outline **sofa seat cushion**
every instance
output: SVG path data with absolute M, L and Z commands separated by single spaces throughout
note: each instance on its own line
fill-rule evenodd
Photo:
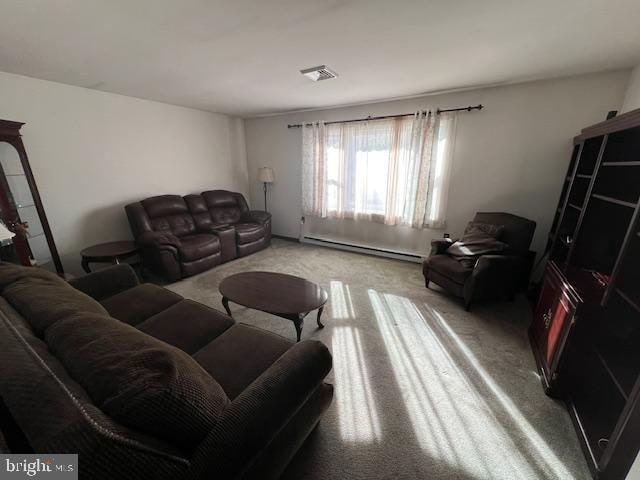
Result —
M 55 274 L 41 268 L 26 267 L 4 262 L 0 264 L 0 290 L 2 295 L 29 323 L 37 335 L 41 336 L 48 327 L 61 319 L 78 312 L 84 312 L 104 315 L 108 315 L 107 311 L 94 299 L 74 288 Z
M 70 374 L 89 394 L 94 403 L 109 416 L 123 425 L 160 438 L 187 451 L 192 451 L 211 430 L 229 401 L 219 384 L 188 355 L 182 351 L 112 318 L 93 314 L 78 314 L 56 322 L 46 331 L 45 340 L 49 348 L 60 360 Z
M 224 332 L 234 324 L 234 320 L 230 317 L 223 313 L 191 300 L 182 300 L 163 311 L 149 318 L 137 326 L 139 330 L 180 349 L 189 354 L 194 353 Z
M 220 249 L 220 242 L 218 236 L 214 234 L 195 234 L 186 236 L 180 238 L 181 244 L 179 250 L 182 261 L 188 262 L 197 260 L 219 253 Z
M 431 255 L 425 262 L 426 267 L 436 272 L 459 284 L 463 284 L 469 276 L 473 270 L 473 267 L 469 267 L 458 261 L 454 258 L 446 254 L 440 255 Z
M 227 330 L 221 335 L 193 355 L 195 360 L 218 381 L 230 399 L 234 399 L 249 385 L 255 380 L 295 343 L 278 335 L 244 324 L 236 324 Z
M 183 299 L 180 295 L 153 284 L 146 283 L 131 288 L 101 301 L 102 305 L 107 311 L 109 315 L 127 324 L 136 325 L 177 303 Z
M 239 223 L 234 226 L 236 231 L 237 243 L 240 245 L 253 242 L 258 240 L 265 236 L 265 229 L 263 225 L 256 223 Z

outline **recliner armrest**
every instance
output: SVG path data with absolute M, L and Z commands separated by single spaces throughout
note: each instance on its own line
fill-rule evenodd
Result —
M 521 267 L 526 260 L 523 257 L 515 255 L 507 255 L 491 254 L 489 255 L 483 255 L 478 258 L 472 274 L 476 276 L 485 275 L 492 272 L 510 272 Z
M 136 238 L 136 243 L 142 246 L 156 246 L 167 245 L 175 247 L 180 247 L 181 243 L 178 237 L 169 232 L 146 231 L 141 235 Z
M 269 220 L 272 216 L 270 212 L 256 210 L 247 211 L 242 213 L 240 220 L 241 222 L 256 223 L 264 223 Z
M 431 241 L 431 255 L 437 255 L 445 253 L 446 251 L 454 242 L 452 239 L 446 238 L 444 239 L 435 239 Z
M 231 225 L 227 223 L 219 223 L 217 224 L 211 224 L 204 226 L 200 226 L 198 227 L 198 231 L 202 233 L 213 233 L 215 234 L 217 230 L 221 229 L 225 229 Z
M 134 270 L 130 265 L 123 263 L 124 264 L 115 265 L 99 270 L 69 281 L 70 285 L 95 299 L 99 301 L 136 286 L 140 283 L 138 278 Z
M 332 366 L 332 357 L 327 347 L 319 341 L 306 340 L 295 344 L 277 360 L 237 397 L 232 401 L 219 418 L 216 425 L 198 448 L 193 460 L 210 478 L 233 478 L 260 453 L 305 403 L 322 383 Z

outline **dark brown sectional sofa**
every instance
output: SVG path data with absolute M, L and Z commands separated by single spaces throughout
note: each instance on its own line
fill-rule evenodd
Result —
M 16 453 L 78 453 L 80 478 L 101 479 L 276 479 L 317 423 L 331 401 L 333 388 L 322 381 L 331 369 L 331 354 L 321 342 L 306 340 L 296 344 L 280 336 L 247 325 L 237 324 L 227 315 L 152 284 L 140 284 L 130 265 L 112 266 L 68 283 L 46 270 L 1 263 L 0 268 L 0 423 L 9 448 Z
M 145 267 L 169 281 L 173 281 L 202 272 L 224 262 L 253 253 L 269 246 L 271 237 L 271 216 L 267 211 L 250 211 L 243 194 L 222 190 L 213 190 L 182 197 L 178 195 L 164 195 L 152 197 L 125 206 L 125 210 Z

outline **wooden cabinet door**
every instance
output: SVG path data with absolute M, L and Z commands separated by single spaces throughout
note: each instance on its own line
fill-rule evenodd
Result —
M 552 263 L 546 273 L 530 331 L 531 340 L 543 384 L 547 393 L 551 393 L 556 376 L 556 371 L 560 361 L 562 352 L 575 317 L 576 304 L 569 290 L 569 286 L 560 272 Z

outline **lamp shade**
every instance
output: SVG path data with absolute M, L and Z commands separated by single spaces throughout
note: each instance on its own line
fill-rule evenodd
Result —
M 274 174 L 273 169 L 272 169 L 268 167 L 263 167 L 258 169 L 258 179 L 260 182 L 267 183 L 273 183 L 274 181 Z

